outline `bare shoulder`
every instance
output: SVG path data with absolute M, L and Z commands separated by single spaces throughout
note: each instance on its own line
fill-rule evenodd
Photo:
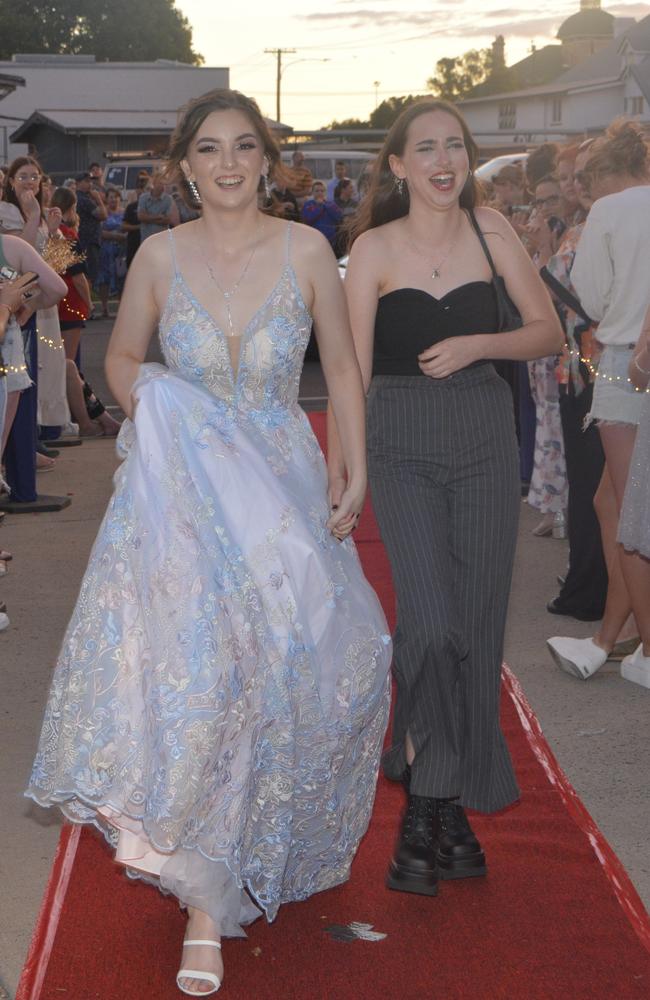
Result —
M 501 213 L 494 209 L 484 206 L 476 209 L 474 214 L 478 224 L 482 231 L 486 236 L 496 235 L 508 240 L 512 234 L 514 236 L 514 231 L 507 220 Z
M 147 275 L 154 279 L 164 276 L 169 276 L 173 269 L 171 240 L 177 238 L 166 231 L 148 236 L 141 244 L 134 259 L 132 267 L 137 268 L 138 275 L 142 276 Z
M 356 238 L 350 253 L 358 260 L 369 262 L 383 260 L 389 249 L 393 244 L 399 228 L 396 224 L 399 220 L 369 229 Z
M 291 225 L 292 250 L 298 255 L 303 256 L 308 260 L 315 261 L 321 261 L 323 257 L 327 255 L 331 256 L 331 246 L 325 237 L 313 227 L 297 222 L 292 223 L 282 222 L 280 224 L 284 227 Z

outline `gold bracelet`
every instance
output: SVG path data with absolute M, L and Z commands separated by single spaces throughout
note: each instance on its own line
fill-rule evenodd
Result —
M 633 358 L 633 362 L 638 371 L 644 375 L 650 376 L 650 371 L 644 369 L 639 365 L 638 360 L 638 356 L 634 355 Z

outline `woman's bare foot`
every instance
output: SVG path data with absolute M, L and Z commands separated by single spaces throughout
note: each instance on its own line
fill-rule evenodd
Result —
M 220 985 L 223 980 L 224 967 L 220 949 L 209 945 L 183 945 L 181 968 L 196 971 L 204 971 L 218 978 Z M 207 914 L 193 907 L 188 907 L 188 923 L 184 940 L 202 940 L 211 941 L 220 944 L 220 935 L 214 923 Z M 198 978 L 181 977 L 177 983 L 182 990 L 195 991 L 198 995 L 214 993 L 218 989 L 211 980 Z
M 51 458 L 45 456 L 38 452 L 36 452 L 36 467 L 37 471 L 44 471 L 53 468 L 55 464 L 55 460 Z
M 112 437 L 117 436 L 122 425 L 105 411 L 97 418 L 97 422 L 102 429 L 104 436 Z

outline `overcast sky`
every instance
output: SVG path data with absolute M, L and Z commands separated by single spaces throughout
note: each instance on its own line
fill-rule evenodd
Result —
M 532 41 L 539 47 L 552 41 L 562 20 L 579 9 L 579 0 L 518 0 L 515 7 L 482 4 L 475 0 L 366 0 L 285 0 L 274 5 L 272 0 L 246 0 L 232 4 L 233 14 L 222 13 L 224 5 L 202 0 L 176 0 L 176 6 L 187 16 L 194 30 L 194 48 L 204 56 L 206 66 L 230 66 L 230 85 L 256 98 L 265 114 L 275 118 L 275 57 L 263 54 L 265 48 L 296 48 L 296 53 L 283 56 L 281 119 L 296 128 L 318 128 L 336 118 L 366 117 L 378 102 L 390 95 L 425 92 L 427 78 L 434 74 L 437 60 L 489 45 L 497 33 L 506 38 L 506 58 L 509 65 L 528 53 Z M 640 18 L 650 13 L 650 4 L 620 2 L 609 5 L 603 1 L 603 8 L 616 16 Z

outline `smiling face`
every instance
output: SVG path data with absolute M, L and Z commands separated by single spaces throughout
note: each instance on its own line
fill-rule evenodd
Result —
M 416 118 L 409 126 L 404 150 L 401 157 L 392 154 L 388 162 L 396 177 L 404 179 L 408 185 L 411 202 L 421 200 L 431 207 L 446 208 L 458 201 L 469 174 L 469 159 L 461 126 L 454 116 L 444 111 L 432 111 Z
M 203 202 L 222 207 L 236 207 L 256 198 L 260 177 L 264 169 L 264 151 L 262 142 L 248 118 L 242 111 L 231 109 L 213 112 L 207 116 L 199 128 L 190 145 L 186 159 L 181 165 L 186 177 L 195 181 Z

